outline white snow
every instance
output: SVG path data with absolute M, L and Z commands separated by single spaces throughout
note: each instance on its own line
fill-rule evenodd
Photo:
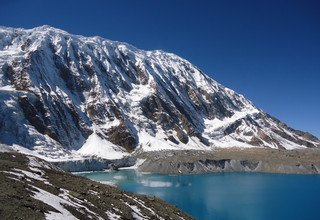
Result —
M 1 172 L 9 174 L 14 175 L 18 177 L 23 177 L 25 176 L 21 173 L 14 172 L 10 171 L 1 171 Z
M 0 91 L 15 91 L 15 87 L 14 89 L 13 86 L 9 85 L 4 86 L 0 87 Z
M 137 103 L 143 99 L 144 98 L 149 96 L 153 93 L 153 89 L 151 88 L 149 84 L 145 86 L 138 85 L 134 85 L 134 89 L 130 92 L 130 101 L 133 102 Z
M 143 131 L 143 130 L 139 132 L 139 147 L 145 151 L 151 151 L 172 150 L 193 150 L 191 149 L 198 150 L 208 150 L 211 149 L 204 145 L 196 138 L 189 137 L 189 142 L 186 144 L 179 142 L 179 144 L 176 144 L 168 140 L 166 140 L 167 136 L 164 131 L 160 128 L 159 129 L 155 136 L 150 135 L 148 132 Z M 176 139 L 178 140 L 177 136 Z
M 39 175 L 31 172 L 19 169 L 13 169 L 14 171 L 19 172 L 32 179 L 34 179 L 40 181 L 47 182 L 47 180 L 43 178 Z
M 36 190 L 32 192 L 35 194 L 32 197 L 43 202 L 52 207 L 56 209 L 59 212 L 50 211 L 49 213 L 45 213 L 45 215 L 46 219 L 51 220 L 62 219 L 71 220 L 78 219 L 70 213 L 64 206 L 70 206 L 74 208 L 79 209 L 84 215 L 86 211 L 88 219 L 97 219 L 102 220 L 103 218 L 96 213 L 95 213 L 88 208 L 87 205 L 93 206 L 91 203 L 87 202 L 83 205 L 81 204 L 84 203 L 84 202 L 70 195 L 68 190 L 62 189 L 60 189 L 61 193 L 57 196 L 51 193 L 37 187 L 33 186 L 32 187 Z
M 204 119 L 204 123 L 206 128 L 204 132 L 205 133 L 209 133 L 207 134 L 213 133 L 223 127 L 225 127 L 238 120 L 244 118 L 249 115 L 252 115 L 259 112 L 257 109 L 254 108 L 249 110 L 245 109 L 244 111 L 240 111 L 236 112 L 230 117 L 223 120 L 219 120 L 218 118 L 212 119 L 214 120 Z
M 140 159 L 142 158 L 138 159 L 137 159 L 136 163 L 132 166 L 128 167 L 124 167 L 118 169 L 120 170 L 133 169 L 138 169 L 139 167 L 140 166 L 144 163 L 146 159 Z
M 116 214 L 109 211 L 106 212 L 106 213 L 109 219 L 110 220 L 121 220 L 121 216 Z
M 143 215 L 138 207 L 134 205 L 130 205 L 130 204 L 126 202 L 125 204 L 131 209 L 132 209 L 133 212 L 132 213 L 133 218 L 137 220 L 142 220 L 149 219 L 148 217 Z
M 128 155 L 127 154 L 124 150 L 108 141 L 99 137 L 96 133 L 92 133 L 89 137 L 85 143 L 77 152 L 78 153 L 82 155 L 94 155 L 102 158 L 109 159 L 120 159 L 126 155 Z
M 32 180 L 30 179 L 41 181 L 46 184 L 48 185 L 52 185 L 47 179 L 40 177 L 42 176 L 25 170 L 17 169 L 13 169 L 13 171 L 3 171 L 3 172 L 11 174 L 21 178 L 22 177 L 26 178 L 27 180 L 27 181 L 31 182 Z M 41 173 L 43 172 L 41 171 L 40 171 Z
M 90 202 L 86 200 L 83 201 L 77 198 L 70 195 L 68 190 L 64 189 L 59 189 L 62 191 L 59 195 L 59 197 L 63 198 L 66 201 L 72 203 L 74 207 L 81 208 L 81 210 L 86 210 L 87 213 L 90 213 L 91 216 L 88 216 L 88 218 L 92 218 L 93 215 L 96 219 L 102 220 L 103 218 L 96 213 L 95 213 L 92 211 L 87 207 L 88 205 L 92 207 L 94 207 L 94 205 Z
M 10 146 L 2 144 L 0 144 L 0 152 L 11 152 L 12 150 L 12 148 Z
M 70 213 L 62 204 L 74 207 L 76 206 L 74 204 L 46 191 L 34 186 L 33 187 L 38 191 L 34 191 L 34 195 L 32 197 L 43 202 L 48 205 L 56 209 L 59 212 L 55 212 L 51 211 L 49 213 L 45 213 L 45 216 L 47 220 L 55 220 L 59 219 L 70 220 L 76 220 L 77 218 Z
M 157 217 L 156 218 L 160 220 L 164 220 L 162 217 L 155 213 L 155 211 L 145 205 L 144 201 L 140 200 L 137 198 L 132 197 L 125 194 L 124 194 L 125 196 L 133 200 L 137 203 L 142 207 L 147 210 L 153 215 Z
M 28 160 L 29 158 L 29 162 L 28 164 L 30 169 L 33 168 L 33 169 L 38 168 L 52 169 L 51 168 L 47 163 L 46 163 L 37 159 L 36 158 L 31 156 L 27 156 Z

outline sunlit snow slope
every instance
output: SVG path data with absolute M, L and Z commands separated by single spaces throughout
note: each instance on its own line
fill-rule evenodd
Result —
M 52 159 L 62 159 L 80 157 L 84 155 L 95 155 L 109 159 L 119 158 L 138 149 L 148 151 L 167 149 L 196 149 L 209 150 L 215 147 L 265 147 L 290 149 L 309 147 L 319 147 L 320 140 L 310 134 L 292 129 L 259 109 L 242 96 L 214 81 L 189 62 L 173 54 L 160 51 L 143 51 L 125 43 L 111 41 L 98 37 L 87 37 L 72 35 L 64 31 L 47 26 L 43 26 L 29 30 L 0 27 L 0 142 L 26 152 L 33 152 Z

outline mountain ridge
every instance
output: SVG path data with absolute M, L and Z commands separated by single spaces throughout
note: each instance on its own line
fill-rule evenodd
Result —
M 174 54 L 164 52 L 160 50 L 144 51 L 126 43 L 112 41 L 98 37 L 84 37 L 80 35 L 72 35 L 62 30 L 46 26 L 31 29 L 0 28 L 0 84 L 1 96 L 0 141 L 17 149 L 26 151 L 21 146 L 48 158 L 54 159 L 71 158 L 80 158 L 87 155 L 94 155 L 106 158 L 119 158 L 137 150 L 150 151 L 171 149 L 175 150 L 184 149 L 210 150 L 216 147 L 263 147 L 283 149 L 291 149 L 320 146 L 320 140 L 311 134 L 293 129 L 254 106 L 250 101 L 212 79 L 188 61 Z

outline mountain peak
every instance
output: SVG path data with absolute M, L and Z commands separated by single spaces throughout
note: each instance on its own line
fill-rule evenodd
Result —
M 94 155 L 112 158 L 125 155 L 136 150 L 150 151 L 167 149 L 184 150 L 196 149 L 211 150 L 217 147 L 264 147 L 282 149 L 293 149 L 319 146 L 320 140 L 303 132 L 294 130 L 260 110 L 244 97 L 216 82 L 191 63 L 177 55 L 159 50 L 151 51 L 143 51 L 125 43 L 107 40 L 100 37 L 85 37 L 72 34 L 46 25 L 32 29 L 10 29 L 5 33 L 0 33 L 0 91 L 0 108 L 1 112 L 0 123 L 0 142 L 7 144 L 14 144 L 50 158 L 72 158 L 85 155 Z

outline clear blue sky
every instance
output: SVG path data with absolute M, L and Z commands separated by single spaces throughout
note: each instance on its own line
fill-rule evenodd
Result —
M 46 24 L 77 34 L 88 36 L 97 35 L 113 40 L 124 41 L 142 49 L 160 49 L 175 53 L 189 60 L 220 83 L 244 95 L 265 111 L 278 118 L 294 128 L 311 132 L 320 138 L 320 0 L 267 0 L 263 1 L 255 0 L 193 0 L 93 0 L 87 1 L 55 0 L 50 1 L 36 0 L 0 0 L 0 25 L 7 26 L 29 28 Z

